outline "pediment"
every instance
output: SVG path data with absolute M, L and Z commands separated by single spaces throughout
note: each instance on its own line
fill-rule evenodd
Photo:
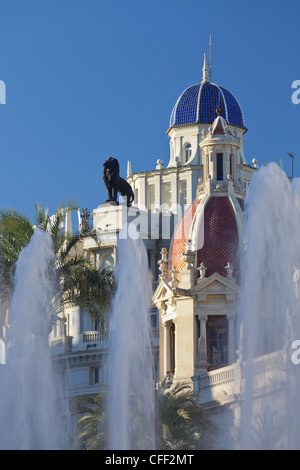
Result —
M 174 295 L 173 291 L 170 287 L 167 282 L 162 279 L 160 279 L 159 283 L 152 297 L 152 301 L 155 305 L 157 302 L 167 300 Z
M 203 293 L 212 294 L 231 293 L 229 292 L 236 293 L 238 289 L 237 285 L 233 279 L 228 279 L 217 273 L 213 273 L 210 277 L 199 280 L 198 278 L 198 283 L 190 290 L 194 294 Z

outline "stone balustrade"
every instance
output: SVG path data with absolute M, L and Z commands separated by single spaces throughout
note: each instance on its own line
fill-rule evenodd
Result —
M 83 342 L 84 343 L 96 342 L 105 341 L 106 337 L 105 333 L 97 331 L 86 331 L 80 334 Z
M 242 362 L 237 363 L 202 374 L 193 376 L 192 379 L 194 383 L 194 390 L 198 393 L 200 402 L 205 403 L 214 402 L 223 403 L 234 400 L 240 393 L 244 384 L 247 371 L 247 364 Z M 262 383 L 265 387 L 268 380 L 273 387 L 274 377 L 278 383 L 284 376 L 286 357 L 284 351 L 279 351 L 258 357 L 253 361 L 253 373 L 255 377 L 255 382 L 257 390 Z

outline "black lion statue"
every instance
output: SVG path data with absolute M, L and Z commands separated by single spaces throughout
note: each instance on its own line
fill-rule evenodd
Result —
M 111 157 L 103 163 L 103 179 L 107 190 L 108 196 L 107 202 L 117 202 L 117 194 L 120 193 L 124 197 L 126 197 L 128 207 L 131 206 L 134 199 L 134 195 L 131 187 L 129 183 L 125 180 L 119 176 L 119 163 L 117 159 Z

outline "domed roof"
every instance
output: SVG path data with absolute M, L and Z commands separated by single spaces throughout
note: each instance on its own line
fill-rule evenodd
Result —
M 233 202 L 230 197 L 234 197 L 237 201 L 237 205 L 242 212 L 243 204 L 243 200 L 232 196 L 210 196 L 209 198 L 197 199 L 186 212 L 182 220 L 175 231 L 171 242 L 169 256 L 169 269 L 175 268 L 178 272 L 177 279 L 181 280 L 181 272 L 185 267 L 185 262 L 183 256 L 188 239 L 194 239 L 197 256 L 196 260 L 198 268 L 202 261 L 207 269 L 206 274 L 206 278 L 216 272 L 226 277 L 227 273 L 225 267 L 228 262 L 233 266 L 233 277 L 238 277 L 239 261 L 239 257 L 238 252 L 239 248 L 238 225 Z
M 188 87 L 179 97 L 172 111 L 170 119 L 169 127 L 196 124 L 209 124 L 213 122 L 217 116 L 216 111 L 219 99 L 222 108 L 224 112 L 223 116 L 228 124 L 245 128 L 243 115 L 241 107 L 233 94 L 223 87 L 217 85 L 204 80 L 202 82 Z

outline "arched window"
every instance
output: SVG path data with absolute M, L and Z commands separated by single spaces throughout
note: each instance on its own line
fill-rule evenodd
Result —
M 192 148 L 190 143 L 187 143 L 185 146 L 185 161 L 182 163 L 186 163 L 191 157 L 192 152 Z

